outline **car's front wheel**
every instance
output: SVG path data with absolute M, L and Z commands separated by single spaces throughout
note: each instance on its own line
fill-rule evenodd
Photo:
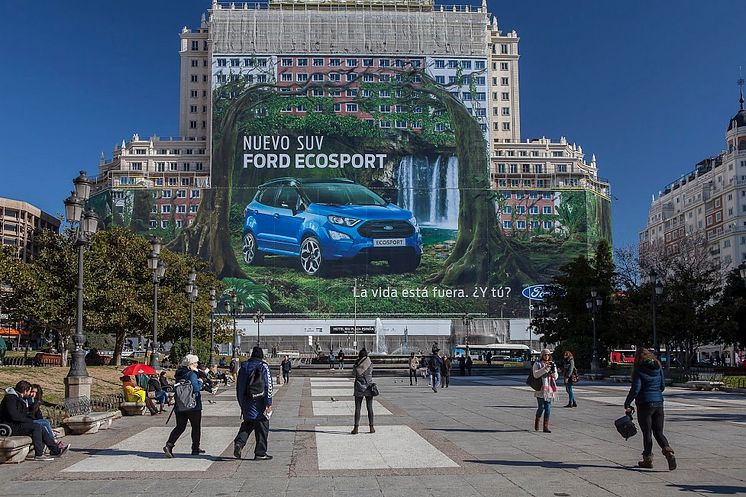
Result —
M 247 232 L 243 238 L 243 245 L 242 250 L 244 262 L 248 265 L 255 265 L 261 262 L 261 254 L 258 249 L 257 240 L 255 236 L 252 232 Z
M 389 259 L 388 263 L 391 270 L 396 273 L 410 273 L 415 271 L 419 265 L 421 261 L 421 255 L 417 255 L 413 257 L 401 257 Z
M 322 274 L 324 267 L 324 263 L 322 255 L 321 246 L 319 240 L 313 236 L 309 236 L 302 241 L 300 252 L 300 264 L 303 271 L 309 275 L 313 275 Z

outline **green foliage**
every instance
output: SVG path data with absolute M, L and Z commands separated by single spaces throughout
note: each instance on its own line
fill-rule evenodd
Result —
M 244 312 L 262 311 L 267 312 L 272 310 L 269 301 L 267 291 L 263 286 L 253 281 L 247 279 L 233 278 L 225 278 L 223 281 L 224 289 L 222 299 L 225 300 L 229 298 L 229 293 L 232 289 L 236 293 L 237 301 L 244 303 Z
M 741 348 L 746 347 L 746 286 L 745 281 L 741 278 L 738 267 L 728 273 L 720 304 L 723 314 L 723 324 L 720 330 L 719 341 L 729 344 L 736 344 Z
M 180 365 L 185 356 L 190 353 L 189 346 L 189 338 L 182 338 L 173 343 L 169 356 L 169 360 L 174 367 Z M 209 359 L 210 347 L 209 341 L 198 339 L 193 339 L 193 353 L 199 357 L 199 361 L 206 365 Z

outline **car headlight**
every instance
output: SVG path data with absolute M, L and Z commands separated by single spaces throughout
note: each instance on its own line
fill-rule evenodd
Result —
M 416 232 L 419 232 L 419 227 L 417 223 L 416 218 L 413 216 L 407 221 L 414 226 Z
M 351 238 L 349 235 L 333 230 L 328 230 L 330 236 L 334 241 L 347 240 L 351 240 Z
M 331 223 L 349 227 L 353 227 L 361 221 L 359 219 L 341 216 L 329 215 L 328 218 Z

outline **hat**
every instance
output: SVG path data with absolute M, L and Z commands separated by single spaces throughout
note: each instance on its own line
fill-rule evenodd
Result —
M 546 348 L 542 350 L 541 355 L 541 356 L 548 355 L 552 355 L 552 352 L 548 349 Z
M 259 359 L 263 359 L 264 357 L 263 349 L 258 346 L 256 346 L 252 348 L 251 356 L 249 357 Z
M 194 363 L 195 364 L 199 362 L 199 359 L 197 355 L 191 354 L 187 354 L 184 358 L 182 362 L 183 367 L 184 366 L 189 366 L 189 365 Z

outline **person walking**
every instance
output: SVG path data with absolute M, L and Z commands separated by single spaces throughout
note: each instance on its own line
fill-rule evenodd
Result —
M 444 353 L 441 357 L 441 380 L 443 388 L 448 388 L 450 379 L 451 362 L 450 358 Z
M 173 411 L 176 418 L 176 426 L 171 432 L 163 450 L 168 458 L 174 458 L 173 449 L 178 439 L 184 432 L 188 423 L 191 424 L 191 455 L 202 455 L 205 451 L 200 448 L 202 408 L 201 393 L 201 388 L 196 371 L 198 366 L 199 358 L 195 355 L 191 354 L 187 354 L 184 358 L 181 365 L 177 370 L 175 376 L 176 384 L 186 382 L 191 384 L 195 403 L 193 409 L 179 408 L 178 402 L 175 406 Z
M 632 384 L 624 404 L 625 410 L 630 415 L 633 411 L 631 404 L 634 399 L 637 410 L 638 419 L 643 437 L 643 460 L 638 462 L 638 467 L 649 469 L 653 468 L 652 445 L 653 436 L 661 448 L 663 456 L 667 459 L 669 470 L 674 470 L 677 466 L 673 450 L 663 432 L 664 424 L 664 402 L 662 393 L 665 388 L 665 380 L 661 364 L 652 351 L 641 347 L 636 352 L 631 378 Z
M 254 452 L 254 460 L 271 460 L 272 456 L 267 454 L 269 426 L 269 421 L 272 414 L 272 402 L 273 388 L 271 372 L 269 366 L 264 360 L 263 350 L 258 346 L 252 348 L 250 359 L 242 364 L 238 374 L 236 393 L 238 402 L 240 406 L 243 419 L 237 435 L 234 440 L 234 457 L 240 460 L 242 449 L 246 444 L 251 433 L 254 432 L 256 441 Z M 252 385 L 258 386 L 263 382 L 263 388 L 261 392 L 250 393 Z
M 414 377 L 414 384 L 417 385 L 417 370 L 419 362 L 415 356 L 414 352 L 411 352 L 409 360 L 409 375 L 410 387 L 413 383 L 412 381 Z
M 472 375 L 472 371 L 473 361 L 470 354 L 468 352 L 467 355 L 465 362 L 465 366 L 467 371 L 467 375 L 470 376 Z
M 462 352 L 458 359 L 460 376 L 465 376 L 466 372 L 466 367 L 465 356 Z
M 577 405 L 574 394 L 574 383 L 577 378 L 577 372 L 575 365 L 574 357 L 571 351 L 567 350 L 564 354 L 564 359 L 565 361 L 563 371 L 563 378 L 566 390 L 568 394 L 568 403 L 564 408 L 572 408 L 577 407 Z
M 558 377 L 556 366 L 552 360 L 551 352 L 547 349 L 543 349 L 541 355 L 541 359 L 535 362 L 532 369 L 533 378 L 541 378 L 542 382 L 542 386 L 540 390 L 534 392 L 538 406 L 535 416 L 534 430 L 538 432 L 540 422 L 543 414 L 543 432 L 550 433 L 549 422 L 551 411 L 551 402 L 557 398 L 557 388 L 556 381 Z
M 432 354 L 428 364 L 428 368 L 432 381 L 431 387 L 433 392 L 437 393 L 437 388 L 441 383 L 441 379 L 442 359 L 440 358 L 438 344 L 434 344 L 432 348 Z
M 290 361 L 288 356 L 285 356 L 282 362 L 281 363 L 282 374 L 284 383 L 289 383 L 289 377 L 292 366 L 291 361 Z
M 359 424 L 363 399 L 365 399 L 369 425 L 370 433 L 375 433 L 374 423 L 373 400 L 373 393 L 370 387 L 374 385 L 372 375 L 373 367 L 365 347 L 359 351 L 358 356 L 353 368 L 354 382 L 354 398 L 355 402 L 354 421 L 354 427 L 350 434 L 358 434 Z

